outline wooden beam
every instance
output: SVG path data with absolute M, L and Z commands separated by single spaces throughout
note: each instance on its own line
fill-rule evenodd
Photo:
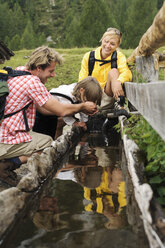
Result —
M 159 67 L 161 68 L 165 68 L 165 61 L 159 61 Z
M 146 83 L 142 83 L 126 82 L 125 84 L 126 96 L 128 99 L 132 104 L 155 130 L 161 137 L 165 142 L 165 127 L 164 129 L 165 121 L 165 81 L 159 81 L 157 82 Z

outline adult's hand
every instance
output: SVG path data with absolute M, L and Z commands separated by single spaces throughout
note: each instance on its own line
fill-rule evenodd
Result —
M 112 90 L 114 98 L 116 99 L 120 96 L 124 96 L 124 93 L 121 82 L 120 81 L 116 81 L 116 82 L 112 84 Z
M 83 112 L 88 115 L 91 114 L 95 114 L 97 111 L 97 107 L 95 103 L 91 102 L 85 102 L 77 104 L 67 104 L 61 103 L 56 99 L 53 97 L 52 97 L 41 107 L 40 108 L 41 111 L 41 108 L 46 112 L 44 113 L 48 113 L 48 112 L 53 115 L 54 114 L 62 117 L 72 115 L 79 112 Z
M 95 103 L 87 101 L 88 102 L 84 102 L 83 105 L 83 107 L 82 112 L 88 115 L 92 115 L 96 113 L 97 113 L 98 109 L 97 111 L 97 105 Z

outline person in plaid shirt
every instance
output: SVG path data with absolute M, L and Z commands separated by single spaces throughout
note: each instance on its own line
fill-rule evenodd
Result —
M 34 132 L 32 129 L 35 123 L 36 109 L 43 114 L 48 115 L 56 115 L 61 117 L 74 114 L 79 112 L 83 112 L 86 114 L 93 114 L 97 112 L 97 107 L 95 103 L 91 102 L 84 102 L 77 104 L 62 104 L 49 93 L 44 85 L 48 79 L 55 76 L 55 70 L 56 64 L 61 64 L 62 60 L 61 55 L 51 48 L 43 46 L 34 50 L 34 51 L 30 57 L 28 63 L 24 66 L 18 67 L 17 70 L 29 71 L 32 75 L 25 75 L 8 79 L 9 94 L 6 99 L 5 114 L 6 115 L 19 110 L 19 112 L 3 120 L 0 125 L 0 179 L 12 185 L 17 185 L 16 175 L 13 171 L 23 163 L 26 163 L 28 158 L 35 152 L 40 152 L 45 148 L 51 146 L 52 140 L 50 136 Z M 25 115 L 23 115 L 23 111 L 20 110 L 29 104 Z

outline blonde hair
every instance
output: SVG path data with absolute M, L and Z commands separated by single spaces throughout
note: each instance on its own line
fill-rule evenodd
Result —
M 103 35 L 100 41 L 101 42 L 106 36 L 110 36 L 112 38 L 117 37 L 119 40 L 119 44 L 121 44 L 122 38 L 122 34 L 118 29 L 110 27 L 110 29 L 109 27 Z
M 85 96 L 87 100 L 87 101 L 91 101 L 99 105 L 101 104 L 102 95 L 102 91 L 101 87 L 99 83 L 94 77 L 90 76 L 87 77 L 77 83 L 76 87 L 75 85 L 72 95 L 73 94 L 80 103 L 81 101 L 80 89 L 83 88 L 85 91 Z
M 36 69 L 39 65 L 43 70 L 49 66 L 51 62 L 58 62 L 56 63 L 61 64 L 63 60 L 61 55 L 53 49 L 46 46 L 43 46 L 36 48 L 30 57 L 29 61 L 26 65 L 27 69 L 32 70 Z

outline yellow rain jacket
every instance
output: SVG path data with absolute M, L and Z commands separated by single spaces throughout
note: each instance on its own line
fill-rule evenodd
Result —
M 96 200 L 95 198 L 96 204 L 96 212 L 99 213 L 103 213 L 103 206 L 102 197 L 105 196 L 110 204 L 108 205 L 114 208 L 115 208 L 114 203 L 112 197 L 112 193 L 113 193 L 108 186 L 108 175 L 107 171 L 104 171 L 102 177 L 102 181 L 99 187 L 96 188 Z M 117 212 L 120 213 L 123 207 L 126 206 L 125 186 L 125 182 L 123 180 L 119 185 L 117 196 L 119 207 Z M 87 200 L 91 201 L 91 189 L 84 187 L 84 198 Z M 90 212 L 92 209 L 93 203 L 89 203 L 89 204 L 85 206 L 85 210 Z
M 127 81 L 131 81 L 132 79 L 132 74 L 128 67 L 127 63 L 126 62 L 126 58 L 124 54 L 121 51 L 117 50 L 117 68 L 120 74 L 118 80 L 122 83 L 126 82 Z M 108 72 L 111 68 L 111 63 L 103 64 L 105 65 L 100 66 L 101 62 L 95 61 L 95 63 L 93 71 L 91 76 L 95 77 L 98 81 L 100 84 L 102 89 L 104 89 L 107 79 Z M 87 52 L 84 56 L 81 65 L 81 69 L 79 73 L 79 81 L 83 79 L 88 76 L 88 64 L 89 56 L 90 52 Z M 98 47 L 95 51 L 95 58 L 101 60 L 100 52 L 101 48 L 102 47 Z M 112 55 L 112 53 L 110 56 L 105 59 L 106 60 L 110 60 Z

